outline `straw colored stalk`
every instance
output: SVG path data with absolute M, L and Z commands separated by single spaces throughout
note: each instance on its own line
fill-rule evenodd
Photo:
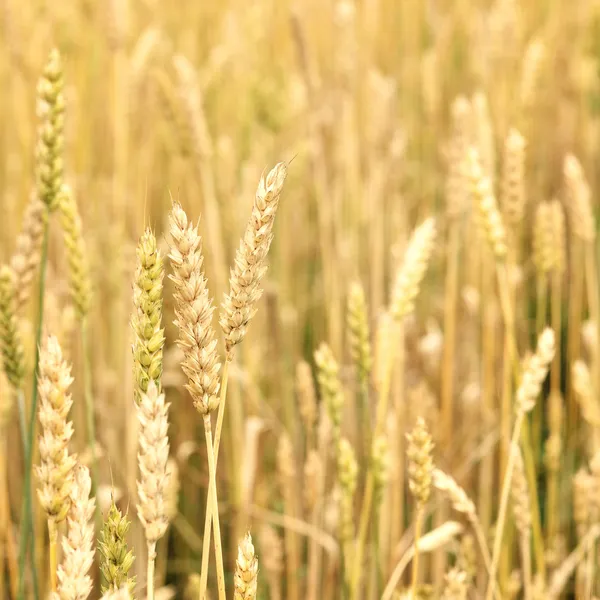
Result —
M 386 343 L 387 353 L 382 356 L 383 360 L 377 378 L 379 396 L 377 404 L 374 429 L 372 439 L 376 439 L 383 431 L 388 408 L 392 373 L 398 341 L 394 325 L 401 324 L 405 317 L 413 312 L 418 294 L 433 253 L 437 233 L 435 219 L 429 217 L 413 231 L 404 254 L 402 262 L 398 269 L 392 291 L 389 310 L 392 329 L 389 339 Z M 360 515 L 359 526 L 352 570 L 351 598 L 357 597 L 362 569 L 363 552 L 369 528 L 375 483 L 371 464 L 367 474 L 364 497 Z
M 167 480 L 167 464 L 169 456 L 169 443 L 167 434 L 169 404 L 165 402 L 165 395 L 160 393 L 153 379 L 149 381 L 147 391 L 142 396 L 137 408 L 140 427 L 138 461 L 140 474 L 137 484 L 139 502 L 137 506 L 138 517 L 144 528 L 148 549 L 147 582 L 147 594 L 149 600 L 154 600 L 154 571 L 156 556 L 156 545 L 158 540 L 164 536 L 168 526 L 168 519 L 166 502 Z
M 546 377 L 550 364 L 553 359 L 555 351 L 555 339 L 553 331 L 547 327 L 539 337 L 536 351 L 529 361 L 523 373 L 522 379 L 516 394 L 516 417 L 511 440 L 510 452 L 503 483 L 496 527 L 489 582 L 486 594 L 486 600 L 491 600 L 495 590 L 495 579 L 501 548 L 511 482 L 522 425 L 526 415 L 532 410 L 540 393 L 542 384 Z
M 446 183 L 446 204 L 449 220 L 446 257 L 447 257 L 444 308 L 444 345 L 441 378 L 441 419 L 444 426 L 443 439 L 450 444 L 453 430 L 453 404 L 456 345 L 456 311 L 458 294 L 460 238 L 462 227 L 461 218 L 467 209 L 469 196 L 467 164 L 466 162 L 470 137 L 469 126 L 471 106 L 467 98 L 461 95 L 452 103 L 452 134 L 448 156 L 448 171 Z
M 211 323 L 214 308 L 208 294 L 207 281 L 203 271 L 202 240 L 195 225 L 188 224 L 187 216 L 179 204 L 174 203 L 170 215 L 169 231 L 170 235 L 170 257 L 173 273 L 170 277 L 175 286 L 175 323 L 179 330 L 178 344 L 185 356 L 182 367 L 189 380 L 186 386 L 192 397 L 194 405 L 203 417 L 209 469 L 209 482 L 206 523 L 209 524 L 204 533 L 204 548 L 202 562 L 200 598 L 204 597 L 207 583 L 209 551 L 211 535 L 211 519 L 210 512 L 214 509 L 212 516 L 214 523 L 214 539 L 219 595 L 220 600 L 225 599 L 225 586 L 216 483 L 216 456 L 213 452 L 212 431 L 210 413 L 219 406 L 219 377 L 220 365 L 216 347 L 217 343 Z
M 294 493 L 294 480 L 296 476 L 296 469 L 294 461 L 292 445 L 288 433 L 280 435 L 277 452 L 277 463 L 281 492 L 285 508 L 284 513 L 296 517 L 296 501 Z M 287 589 L 286 597 L 292 600 L 299 600 L 300 592 L 298 584 L 298 571 L 300 564 L 298 535 L 286 527 L 285 534 Z
M 21 231 L 17 237 L 15 248 L 10 264 L 15 276 L 16 304 L 16 311 L 22 312 L 32 293 L 33 281 L 41 260 L 41 250 L 47 216 L 47 210 L 45 204 L 33 195 L 26 207 Z
M 57 566 L 57 545 L 58 535 L 57 524 L 65 519 L 70 508 L 74 477 L 75 457 L 68 454 L 68 445 L 73 434 L 73 424 L 67 420 L 72 404 L 72 399 L 68 391 L 72 381 L 70 366 L 64 361 L 59 343 L 55 337 L 49 336 L 40 353 L 39 372 L 39 393 L 40 399 L 39 416 L 41 431 L 39 442 L 40 464 L 34 468 L 38 481 L 38 495 L 41 506 L 47 517 L 50 542 L 49 558 L 51 591 L 55 592 L 57 588 L 56 576 Z
M 536 271 L 536 335 L 540 334 L 548 321 L 547 309 L 548 299 L 548 287 L 549 275 L 553 271 L 555 255 L 553 233 L 553 220 L 552 216 L 553 210 L 551 202 L 542 202 L 537 206 L 533 226 L 533 261 Z M 532 442 L 535 447 L 539 447 L 541 443 L 542 422 L 543 412 L 540 407 L 536 407 L 533 415 Z
M 92 483 L 89 471 L 86 467 L 80 465 L 75 468 L 73 487 L 71 493 L 70 509 L 67 516 L 68 528 L 68 535 L 62 538 L 63 558 L 57 572 L 58 584 L 58 595 L 61 600 L 86 600 L 92 591 L 92 579 L 89 574 L 94 561 L 94 525 L 93 520 L 95 509 L 95 500 L 90 495 Z
M 551 236 L 553 241 L 552 248 L 551 292 L 550 305 L 551 325 L 556 337 L 556 351 L 550 369 L 550 393 L 547 405 L 547 419 L 549 430 L 549 436 L 546 442 L 545 451 L 546 465 L 548 474 L 547 483 L 547 541 L 550 546 L 554 543 L 558 530 L 558 498 L 559 476 L 562 448 L 563 410 L 563 399 L 561 391 L 561 368 L 562 358 L 561 354 L 562 306 L 562 287 L 566 261 L 566 239 L 564 213 L 559 201 L 555 200 L 550 205 L 550 220 Z
M 472 148 L 469 152 L 468 162 L 473 206 L 482 242 L 487 244 L 487 248 L 482 249 L 480 284 L 482 315 L 481 339 L 482 363 L 481 421 L 485 425 L 488 416 L 494 409 L 494 402 L 496 383 L 496 362 L 494 269 L 498 278 L 498 291 L 505 318 L 504 345 L 504 356 L 508 354 L 511 358 L 514 353 L 514 331 L 511 298 L 507 287 L 508 281 L 505 264 L 508 250 L 507 236 L 502 217 L 492 188 L 490 171 L 484 169 L 479 149 Z M 494 457 L 489 452 L 481 462 L 479 482 L 479 512 L 483 528 L 487 530 L 491 526 L 492 507 L 493 469 Z M 508 440 L 510 430 L 511 416 L 510 387 L 504 388 L 500 418 L 500 429 Z M 503 455 L 509 454 L 504 442 L 501 448 Z
M 324 457 L 327 457 L 331 438 L 331 425 L 326 406 L 322 402 L 320 410 L 317 445 L 318 455 L 321 459 L 316 480 L 315 498 L 312 503 L 314 507 L 311 516 L 311 524 L 316 530 L 321 529 L 327 473 L 327 462 Z M 321 589 L 320 582 L 322 555 L 322 550 L 315 539 L 311 538 L 308 551 L 308 571 L 306 596 L 308 600 L 316 600 L 320 597 Z
M 357 487 L 358 467 L 354 451 L 349 441 L 345 438 L 341 438 L 339 444 L 338 452 L 337 477 L 341 490 L 340 499 L 340 538 L 344 552 L 344 561 L 345 569 L 344 576 L 348 586 L 350 583 L 350 574 L 348 569 L 351 564 L 352 552 L 352 543 L 354 539 L 354 495 Z
M 531 537 L 531 520 L 530 499 L 528 487 L 524 469 L 524 465 L 520 450 L 515 450 L 514 472 L 512 486 L 512 501 L 516 527 L 519 534 L 519 542 L 522 562 L 523 580 L 525 595 L 525 600 L 532 600 L 532 573 L 530 543 Z

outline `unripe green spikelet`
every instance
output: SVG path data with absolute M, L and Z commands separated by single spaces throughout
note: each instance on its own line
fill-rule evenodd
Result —
M 140 394 L 147 392 L 149 381 L 154 381 L 159 392 L 163 361 L 164 330 L 161 326 L 162 317 L 163 289 L 163 260 L 157 245 L 155 235 L 148 228 L 141 237 L 136 251 L 138 259 L 134 282 L 134 310 L 131 322 L 135 337 L 133 348 L 135 377 L 137 386 L 136 395 L 136 401 L 140 399 Z
M 113 501 L 103 525 L 99 547 L 102 558 L 100 568 L 106 584 L 102 586 L 102 593 L 115 592 L 125 585 L 132 595 L 135 585 L 135 578 L 129 578 L 128 573 L 132 566 L 135 559 L 132 551 L 128 550 L 126 536 L 131 523 L 118 509 Z
M 13 273 L 9 267 L 3 266 L 0 270 L 0 341 L 4 370 L 11 385 L 16 389 L 22 388 L 24 373 L 24 353 L 18 330 L 14 307 L 15 295 Z
M 425 422 L 422 418 L 418 418 L 415 426 L 411 433 L 407 434 L 408 446 L 407 454 L 409 461 L 409 486 L 411 492 L 418 504 L 422 507 L 428 502 L 431 491 L 433 471 L 433 460 L 432 456 L 433 446 L 433 441 L 427 429 Z
M 56 209 L 58 195 L 63 182 L 64 165 L 63 161 L 64 139 L 64 120 L 65 102 L 63 92 L 64 85 L 62 61 L 58 49 L 52 49 L 37 88 L 38 99 L 37 110 L 38 119 L 40 120 L 36 150 L 36 175 L 39 198 L 52 210 Z
M 358 376 L 361 383 L 367 383 L 370 375 L 373 360 L 370 339 L 366 301 L 364 291 L 360 283 L 356 282 L 350 286 L 348 298 L 348 307 L 347 320 L 351 354 L 358 371 Z
M 60 217 L 69 268 L 69 283 L 72 299 L 80 319 L 85 318 L 89 310 L 91 295 L 91 287 L 88 264 L 83 235 L 81 221 L 76 202 L 70 187 L 66 185 L 62 185 L 56 201 L 60 213 Z

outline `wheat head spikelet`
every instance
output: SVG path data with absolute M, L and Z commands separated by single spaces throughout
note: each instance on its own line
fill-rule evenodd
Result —
M 106 584 L 102 586 L 102 593 L 116 593 L 124 587 L 131 596 L 135 587 L 135 577 L 131 578 L 128 575 L 135 559 L 132 551 L 128 549 L 126 539 L 131 523 L 119 510 L 113 500 L 104 521 L 100 536 L 99 549 L 101 557 L 100 569 Z
M 395 320 L 399 321 L 414 310 L 414 303 L 429 264 L 433 250 L 436 233 L 436 227 L 434 218 L 428 218 L 413 231 L 404 255 L 402 263 L 397 272 L 393 288 L 390 307 L 390 313 Z
M 287 166 L 283 163 L 278 163 L 267 175 L 263 175 L 259 182 L 251 215 L 242 239 L 236 253 L 234 264 L 230 272 L 230 291 L 225 296 L 221 307 L 220 322 L 225 338 L 226 353 L 231 353 L 234 347 L 242 341 L 246 334 L 248 325 L 256 311 L 256 305 L 262 294 L 261 282 L 267 270 L 266 259 L 273 237 L 273 225 L 285 179 L 287 175 Z
M 329 346 L 323 341 L 315 353 L 315 362 L 317 366 L 317 378 L 320 390 L 321 396 L 326 406 L 332 429 L 332 438 L 334 446 L 337 449 L 339 442 L 342 417 L 342 411 L 344 403 L 344 394 L 339 377 L 339 366 Z
M 60 216 L 69 269 L 69 281 L 72 298 L 80 319 L 85 318 L 89 310 L 91 295 L 91 284 L 87 256 L 81 221 L 75 198 L 69 185 L 63 184 L 60 189 L 56 200 Z
M 541 202 L 536 209 L 533 233 L 533 261 L 539 274 L 546 275 L 552 271 L 563 272 L 566 262 L 564 213 L 558 201 Z
M 0 268 L 0 342 L 2 354 L 4 372 L 14 390 L 22 389 L 25 369 L 24 351 L 17 323 L 15 301 L 16 296 L 14 275 L 10 267 L 5 265 Z
M 408 445 L 407 452 L 408 462 L 409 488 L 418 505 L 422 507 L 428 502 L 431 491 L 434 467 L 432 453 L 434 445 L 423 418 L 419 416 L 412 431 L 406 435 Z
M 147 391 L 150 382 L 154 383 L 160 393 L 160 389 L 163 364 L 163 349 L 165 341 L 164 331 L 162 325 L 163 283 L 164 272 L 162 255 L 157 246 L 156 238 L 152 231 L 148 228 L 141 237 L 136 249 L 137 263 L 134 279 L 133 301 L 134 307 L 131 323 L 134 334 L 133 352 L 134 360 L 134 372 L 137 386 L 136 393 L 136 400 L 140 401 L 142 395 Z
M 388 440 L 386 434 L 380 434 L 373 439 L 371 451 L 371 461 L 374 485 L 374 506 L 379 507 L 383 499 L 383 492 L 389 478 L 390 468 L 390 452 Z
M 38 84 L 37 93 L 37 114 L 39 121 L 38 141 L 36 147 L 36 173 L 38 196 L 52 212 L 57 206 L 57 198 L 63 183 L 64 165 L 63 161 L 64 141 L 64 113 L 65 109 L 63 68 L 60 54 L 57 49 L 52 49 Z
M 591 203 L 591 191 L 588 183 L 586 179 L 580 162 L 574 155 L 569 154 L 564 158 L 563 171 L 566 189 L 567 205 L 570 212 L 573 231 L 578 238 L 586 242 L 591 242 L 595 240 L 595 233 L 594 218 Z
M 70 367 L 64 359 L 57 339 L 49 335 L 40 350 L 38 387 L 39 391 L 39 418 L 41 429 L 39 444 L 40 464 L 34 468 L 38 481 L 38 495 L 40 503 L 48 518 L 59 522 L 65 519 L 70 508 L 76 458 L 68 453 L 68 445 L 73 435 L 73 424 L 67 420 L 73 401 L 68 391 L 73 381 Z
M 238 553 L 234 577 L 234 600 L 255 600 L 257 592 L 258 568 L 258 562 L 250 533 L 247 533 L 238 547 Z
M 495 196 L 493 192 L 491 181 L 488 176 L 484 174 L 482 167 L 479 153 L 474 147 L 469 150 L 469 172 L 471 180 L 471 187 L 473 200 L 478 216 L 479 225 L 482 235 L 488 242 L 497 260 L 503 261 L 507 252 L 507 236 L 501 213 L 498 208 Z
M 515 452 L 514 470 L 511 482 L 511 491 L 513 503 L 512 504 L 516 527 L 521 536 L 529 538 L 531 529 L 531 521 L 532 523 L 530 500 L 528 487 L 522 455 L 519 449 L 515 448 L 513 451 Z
M 26 208 L 23 219 L 22 228 L 16 240 L 15 250 L 10 261 L 10 266 L 15 274 L 16 308 L 20 313 L 31 296 L 33 281 L 41 259 L 41 248 L 45 224 L 47 217 L 47 210 L 45 204 L 33 195 Z
M 363 286 L 358 282 L 353 282 L 350 286 L 348 297 L 347 322 L 350 351 L 353 361 L 357 368 L 359 381 L 363 383 L 367 383 L 369 379 L 373 361 L 368 320 L 367 306 Z
M 446 207 L 448 216 L 452 219 L 460 216 L 468 207 L 469 191 L 466 159 L 472 136 L 471 127 L 472 119 L 470 102 L 466 97 L 461 95 L 454 100 L 451 107 L 451 137 L 447 155 L 448 169 L 446 181 Z
M 524 217 L 526 200 L 525 183 L 525 154 L 526 144 L 525 139 L 518 130 L 512 128 L 506 138 L 504 150 L 504 158 L 501 187 L 501 200 L 500 204 L 507 224 L 514 228 L 519 226 Z
M 466 515 L 470 518 L 474 518 L 476 514 L 475 504 L 469 497 L 463 488 L 450 476 L 437 468 L 432 471 L 432 479 L 434 487 L 444 493 L 450 501 L 453 507 L 456 511 Z
M 203 271 L 202 240 L 195 225 L 188 224 L 187 216 L 179 203 L 174 203 L 169 218 L 170 248 L 169 256 L 173 271 L 170 277 L 175 286 L 175 323 L 179 330 L 178 345 L 184 353 L 182 368 L 188 379 L 186 386 L 193 399 L 194 405 L 199 412 L 205 415 L 218 408 L 220 383 L 219 378 L 220 364 L 217 352 L 217 342 L 211 322 L 214 308 L 207 289 L 207 281 Z
M 554 357 L 555 349 L 555 336 L 552 329 L 547 328 L 539 335 L 536 351 L 531 357 L 522 375 L 521 381 L 516 392 L 516 406 L 519 411 L 528 412 L 533 409 L 535 402 L 541 391 L 541 386 L 548 372 L 549 366 Z
M 169 457 L 168 422 L 168 416 L 169 404 L 165 402 L 165 395 L 160 393 L 154 381 L 150 380 L 146 393 L 142 394 L 137 410 L 140 427 L 139 434 L 139 448 L 138 455 L 139 475 L 137 486 L 139 502 L 137 506 L 138 517 L 144 528 L 147 541 L 151 544 L 157 542 L 164 534 L 168 526 L 168 518 L 166 510 L 167 462 Z
M 357 487 L 358 469 L 358 465 L 354 451 L 349 441 L 345 438 L 341 438 L 339 442 L 337 454 L 337 473 L 341 491 L 340 502 L 340 519 L 341 530 L 340 535 L 342 542 L 346 543 L 353 539 L 354 535 L 354 495 Z
M 57 570 L 58 586 L 58 595 L 61 600 L 86 600 L 92 591 L 92 580 L 89 573 L 94 561 L 94 525 L 93 520 L 95 508 L 95 499 L 90 497 L 91 487 L 91 477 L 87 467 L 78 464 L 74 472 L 74 480 L 71 496 L 70 510 L 67 516 L 68 532 L 66 536 L 62 538 L 63 559 Z

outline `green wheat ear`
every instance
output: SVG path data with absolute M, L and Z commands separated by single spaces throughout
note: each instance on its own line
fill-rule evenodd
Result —
M 101 557 L 101 563 L 100 568 L 106 584 L 102 586 L 102 593 L 114 592 L 126 586 L 132 598 L 135 585 L 135 577 L 129 578 L 128 573 L 135 559 L 132 551 L 128 550 L 126 538 L 131 522 L 118 509 L 113 501 L 103 524 L 99 546 Z

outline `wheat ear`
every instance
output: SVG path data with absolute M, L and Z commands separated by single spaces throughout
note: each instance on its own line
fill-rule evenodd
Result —
M 33 195 L 25 210 L 21 232 L 17 237 L 15 250 L 11 259 L 10 265 L 15 275 L 16 305 L 17 311 L 22 311 L 31 295 L 35 274 L 40 264 L 42 244 L 47 216 L 47 210 L 45 204 Z
M 166 510 L 167 463 L 169 455 L 169 443 L 167 434 L 169 404 L 165 402 L 165 395 L 159 393 L 154 380 L 150 380 L 147 390 L 141 397 L 137 408 L 140 427 L 139 440 L 138 462 L 140 474 L 137 484 L 139 502 L 137 506 L 138 516 L 144 528 L 148 548 L 147 587 L 148 600 L 154 600 L 154 568 L 156 556 L 156 543 L 165 533 L 168 526 L 168 518 Z
M 135 577 L 129 578 L 129 572 L 135 559 L 133 552 L 127 547 L 126 536 L 131 524 L 126 515 L 124 517 L 116 506 L 113 500 L 103 524 L 99 546 L 101 558 L 100 569 L 106 583 L 102 588 L 102 594 L 115 593 L 125 588 L 129 595 L 133 595 L 135 584 Z
M 62 545 L 64 557 L 57 573 L 58 581 L 58 594 L 61 600 L 86 600 L 92 591 L 92 580 L 89 573 L 94 561 L 94 529 L 93 518 L 95 510 L 95 499 L 90 497 L 92 483 L 89 471 L 86 467 L 80 465 L 75 468 L 73 487 L 71 493 L 70 509 L 67 516 L 68 528 L 68 535 L 62 538 Z
M 423 419 L 419 417 L 412 432 L 406 436 L 408 444 L 407 454 L 409 463 L 408 469 L 409 477 L 409 488 L 415 500 L 415 554 L 413 559 L 412 578 L 412 594 L 415 598 L 418 576 L 419 542 L 424 516 L 425 507 L 431 494 L 433 467 L 432 453 L 433 449 L 433 442 Z
M 63 360 L 62 351 L 56 338 L 49 335 L 40 353 L 39 372 L 39 395 L 40 399 L 39 416 L 41 431 L 39 442 L 40 465 L 35 467 L 35 472 L 38 479 L 38 496 L 42 507 L 47 516 L 50 541 L 50 549 L 49 553 L 51 590 L 56 592 L 57 546 L 58 533 L 56 525 L 66 518 L 70 507 L 76 458 L 68 453 L 68 445 L 73 434 L 73 425 L 67 419 L 73 402 L 68 390 L 72 382 L 70 366 Z
M 179 330 L 178 346 L 186 353 L 181 367 L 188 378 L 186 386 L 192 397 L 194 405 L 203 417 L 209 469 L 209 484 L 204 536 L 204 546 L 201 573 L 200 600 L 203 600 L 207 585 L 209 553 L 212 521 L 214 521 L 214 539 L 219 595 L 220 600 L 225 600 L 225 586 L 216 483 L 216 458 L 213 451 L 211 419 L 209 414 L 219 406 L 219 378 L 220 364 L 216 348 L 217 342 L 211 322 L 214 308 L 208 293 L 207 282 L 203 269 L 202 240 L 195 225 L 188 224 L 187 216 L 180 205 L 175 203 L 170 214 L 170 257 L 173 273 L 170 277 L 175 285 L 176 318 L 175 322 Z
M 258 562 L 250 533 L 247 534 L 239 545 L 234 576 L 234 600 L 255 600 L 257 594 Z

